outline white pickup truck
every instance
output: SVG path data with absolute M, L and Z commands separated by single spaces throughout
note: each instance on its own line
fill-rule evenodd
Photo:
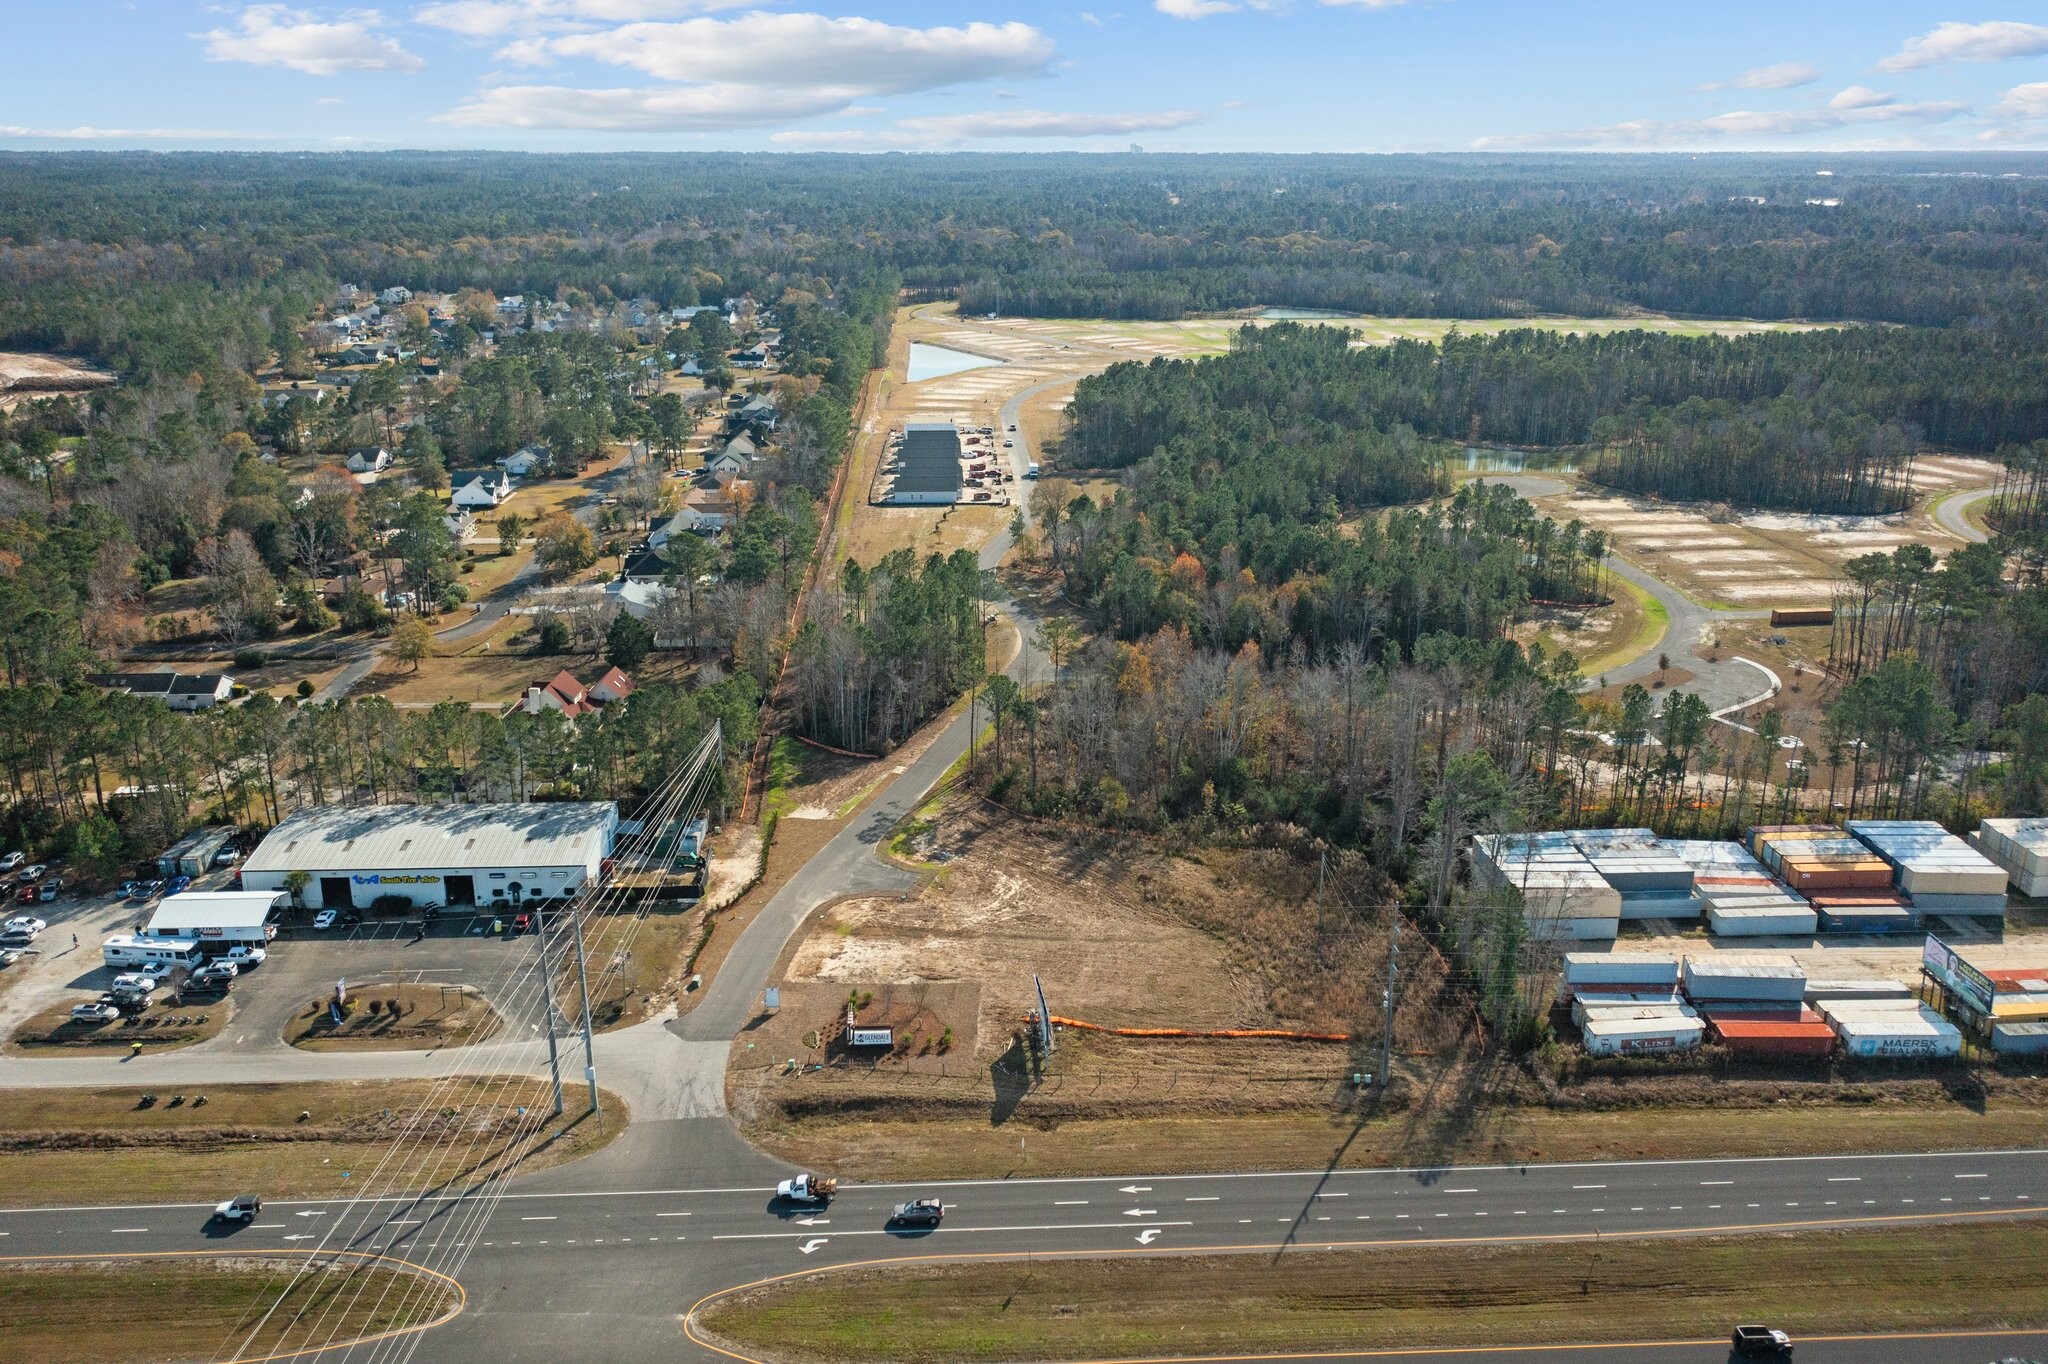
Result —
M 822 1178 L 814 1174 L 806 1172 L 778 1183 L 776 1193 L 778 1200 L 819 1205 L 828 1204 L 837 1193 L 838 1181 L 834 1178 Z

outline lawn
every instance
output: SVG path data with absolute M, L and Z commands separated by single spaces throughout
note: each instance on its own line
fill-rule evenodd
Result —
M 426 1278 L 374 1259 L 324 1257 L 320 1268 L 305 1272 L 303 1257 L 221 1252 L 174 1258 L 108 1258 L 0 1264 L 0 1357 L 28 1364 L 147 1364 L 166 1359 L 254 1358 L 431 1326 L 461 1310 L 461 1291 L 444 1280 Z
M 1091 1359 L 1428 1347 L 1436 1349 L 1586 1341 L 1722 1341 L 1737 1321 L 1763 1321 L 1801 1335 L 2006 1328 L 2048 1322 L 2048 1285 L 2037 1271 L 2048 1244 L 2048 1224 L 1996 1222 L 1894 1229 L 1685 1239 L 1418 1247 L 1382 1242 L 1368 1250 L 947 1264 L 820 1273 L 712 1303 L 693 1322 L 738 1347 L 792 1359 L 940 1361 Z M 1998 1353 L 1988 1343 L 1969 1357 Z
M 1592 679 L 1633 661 L 1657 645 L 1669 628 L 1669 616 L 1665 607 L 1654 595 L 1617 573 L 1609 573 L 1606 577 L 1614 592 L 1615 604 L 1612 609 L 1623 618 L 1616 637 L 1624 642 L 1595 657 L 1580 661 L 1580 673 Z
M 327 996 L 314 999 L 287 1024 L 285 1040 L 292 1045 L 313 1051 L 422 1050 L 469 1045 L 495 1036 L 503 1019 L 474 990 L 418 983 L 373 986 L 358 992 L 349 1015 L 338 1028 L 332 1024 Z
M 571 1094 L 564 1118 L 545 1122 L 546 1082 L 524 1076 L 507 1078 L 458 1077 L 441 1081 L 379 1081 L 217 1086 L 177 1093 L 140 1086 L 35 1091 L 32 1100 L 0 1104 L 0 1181 L 15 1202 L 35 1204 L 208 1199 L 251 1188 L 271 1197 L 405 1191 L 448 1180 L 475 1178 L 517 1162 L 525 1171 L 559 1164 L 599 1149 L 625 1127 L 624 1103 L 607 1095 L 600 1118 L 579 1120 L 582 1107 Z M 426 1134 L 403 1161 L 393 1155 L 402 1137 Z
M 174 1050 L 216 1037 L 233 1014 L 232 1001 L 224 996 L 189 1001 L 178 1007 L 166 1001 L 153 1003 L 144 1013 L 104 1023 L 75 1020 L 69 1014 L 74 1005 L 91 999 L 83 992 L 68 996 L 23 1021 L 9 1041 L 9 1049 L 21 1055 L 51 1057 L 126 1055 L 137 1041 L 150 1053 Z

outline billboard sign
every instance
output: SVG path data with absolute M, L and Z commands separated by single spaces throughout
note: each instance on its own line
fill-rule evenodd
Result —
M 1995 986 L 1982 972 L 1962 959 L 1952 948 L 1930 933 L 1923 946 L 1923 968 L 1938 984 L 1983 1016 L 1991 1013 Z

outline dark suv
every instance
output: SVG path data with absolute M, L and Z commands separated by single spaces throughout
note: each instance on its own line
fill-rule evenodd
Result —
M 892 1225 L 902 1227 L 937 1227 L 943 1219 L 944 1209 L 939 1199 L 920 1199 L 895 1205 L 889 1220 Z

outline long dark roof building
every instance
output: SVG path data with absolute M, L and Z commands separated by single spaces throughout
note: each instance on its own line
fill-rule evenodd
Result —
M 905 426 L 905 437 L 898 454 L 898 469 L 893 486 L 895 493 L 957 491 L 962 487 L 960 461 L 961 447 L 957 428 L 948 423 L 910 423 Z

